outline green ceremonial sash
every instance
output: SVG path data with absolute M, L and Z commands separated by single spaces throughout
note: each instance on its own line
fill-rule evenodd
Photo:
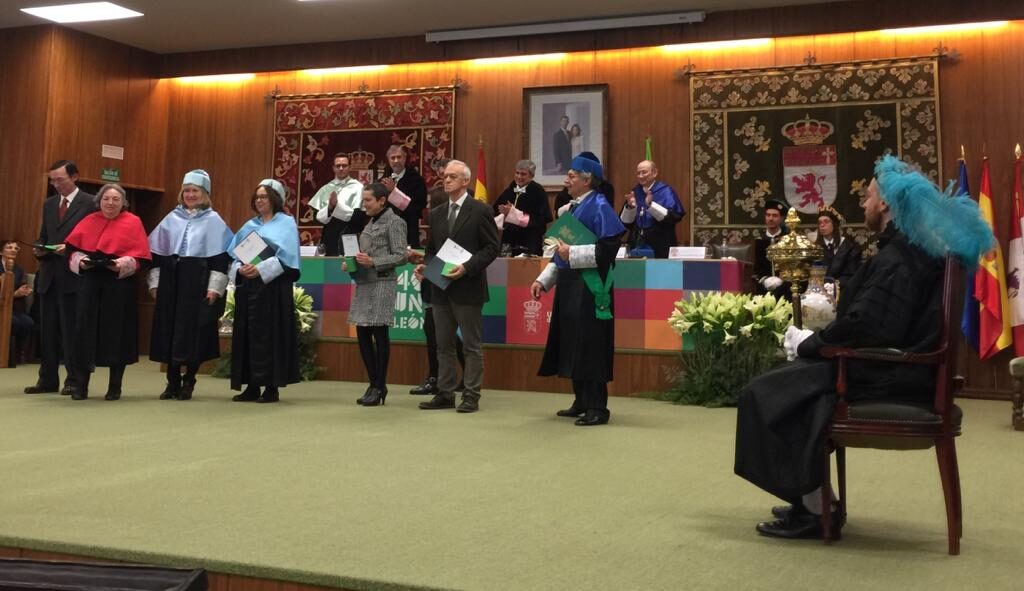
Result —
M 578 271 L 588 289 L 593 295 L 595 302 L 595 315 L 598 319 L 609 320 L 613 318 L 611 310 L 611 290 L 613 282 L 613 276 L 611 268 L 609 267 L 607 279 L 602 282 L 598 269 L 594 268 L 582 269 Z M 567 214 L 561 216 L 550 226 L 545 234 L 545 238 L 559 239 L 570 245 L 592 245 L 597 243 L 597 236 L 572 215 Z

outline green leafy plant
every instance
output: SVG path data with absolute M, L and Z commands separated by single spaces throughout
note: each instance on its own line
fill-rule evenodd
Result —
M 697 294 L 675 303 L 675 308 L 668 320 L 669 325 L 693 347 L 689 351 L 685 346 L 682 355 L 682 367 L 673 390 L 663 393 L 662 398 L 682 404 L 692 404 L 710 407 L 735 406 L 740 390 L 748 380 L 770 368 L 780 356 L 785 331 L 792 321 L 792 305 L 785 299 L 776 299 L 773 295 L 753 296 L 746 294 L 710 292 Z
M 312 381 L 323 371 L 323 367 L 316 365 L 316 337 L 313 331 L 317 315 L 313 310 L 313 298 L 301 287 L 293 285 L 293 304 L 295 309 L 298 332 L 298 355 L 300 376 L 303 381 Z M 231 373 L 231 351 L 225 351 L 221 355 L 212 373 L 214 377 L 229 378 Z M 229 325 L 233 324 L 235 312 L 235 297 L 234 289 L 229 289 L 226 295 L 225 306 L 225 311 L 221 318 L 222 323 Z

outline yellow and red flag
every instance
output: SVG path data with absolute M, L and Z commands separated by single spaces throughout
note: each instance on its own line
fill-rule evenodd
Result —
M 1012 209 L 1010 240 L 1008 247 L 1007 283 L 1011 322 L 1016 356 L 1024 356 L 1024 295 L 1021 291 L 1021 280 L 1024 273 L 1024 193 L 1021 175 L 1022 158 L 1021 147 L 1017 144 L 1015 154 L 1014 179 L 1014 191 Z
M 982 216 L 993 230 L 997 242 L 994 250 L 982 256 L 979 268 L 975 276 L 975 297 L 979 303 L 979 354 L 981 359 L 990 358 L 1013 343 L 1007 294 L 1006 279 L 1001 248 L 998 243 L 998 237 L 993 222 L 993 208 L 988 159 L 986 156 L 983 160 L 979 205 Z
M 479 145 L 477 168 L 477 176 L 474 191 L 474 198 L 488 204 L 488 195 L 486 185 L 486 169 L 483 142 L 481 141 Z

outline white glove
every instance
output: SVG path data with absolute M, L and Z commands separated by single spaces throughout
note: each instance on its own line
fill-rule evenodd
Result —
M 814 333 L 807 329 L 800 329 L 794 326 L 789 326 L 785 334 L 783 346 L 787 357 L 787 361 L 794 361 L 798 355 L 797 351 L 800 344 Z
M 763 279 L 762 282 L 763 286 L 769 291 L 771 291 L 782 285 L 783 280 L 778 277 L 774 276 L 770 276 Z

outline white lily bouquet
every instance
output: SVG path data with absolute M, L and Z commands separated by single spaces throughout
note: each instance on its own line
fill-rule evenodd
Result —
M 711 407 L 734 406 L 741 388 L 748 380 L 770 368 L 781 358 L 781 347 L 786 329 L 792 322 L 792 306 L 790 302 L 770 295 L 754 296 L 747 294 L 710 292 L 693 294 L 690 298 L 677 301 L 667 323 L 693 347 L 691 351 L 684 345 L 683 362 L 676 389 L 666 393 L 665 398 L 684 404 L 697 404 Z

